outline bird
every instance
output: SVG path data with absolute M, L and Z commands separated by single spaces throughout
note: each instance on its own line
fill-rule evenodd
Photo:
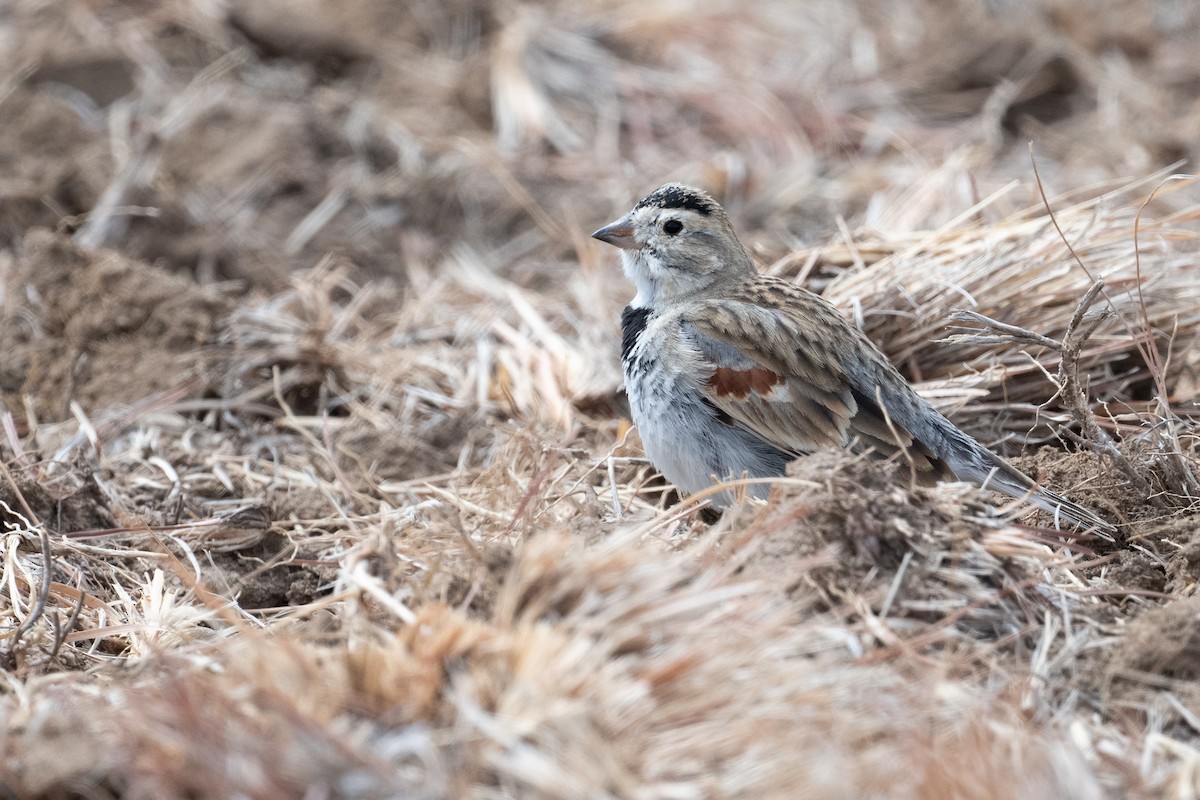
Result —
M 624 273 L 637 292 L 621 315 L 621 358 L 629 406 L 649 460 L 677 489 L 692 495 L 719 483 L 742 478 L 767 479 L 783 476 L 789 462 L 822 449 L 842 447 L 886 457 L 902 452 L 920 477 L 971 482 L 1027 501 L 1082 528 L 1111 534 L 1116 529 L 1090 510 L 1040 485 L 954 424 L 917 393 L 876 344 L 826 299 L 789 281 L 759 273 L 741 243 L 725 209 L 703 190 L 672 182 L 653 191 L 620 218 L 594 232 L 591 237 L 619 248 Z M 719 511 L 738 500 L 732 488 L 711 492 L 710 505 Z M 747 494 L 766 498 L 769 480 L 748 486 Z

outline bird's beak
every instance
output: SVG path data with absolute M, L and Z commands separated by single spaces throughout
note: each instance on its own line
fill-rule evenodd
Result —
M 633 225 L 628 215 L 626 215 L 614 222 L 594 232 L 591 237 L 623 249 L 630 250 L 638 249 L 642 246 L 635 240 Z

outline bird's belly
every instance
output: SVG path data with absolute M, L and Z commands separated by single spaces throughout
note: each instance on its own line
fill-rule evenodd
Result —
M 648 458 L 671 483 L 686 493 L 696 493 L 712 485 L 715 479 L 760 478 L 781 476 L 790 457 L 747 431 L 719 420 L 716 412 L 686 376 L 674 375 L 653 365 L 635 365 L 625 376 L 633 420 L 637 426 Z M 726 506 L 734 500 L 733 492 L 722 492 L 712 500 L 715 506 Z M 748 488 L 750 494 L 765 498 L 770 486 L 759 485 Z

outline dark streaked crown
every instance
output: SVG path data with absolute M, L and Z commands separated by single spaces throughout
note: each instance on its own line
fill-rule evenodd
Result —
M 666 209 L 680 208 L 693 210 L 704 216 L 710 216 L 722 213 L 722 207 L 706 193 L 700 190 L 681 184 L 673 183 L 662 186 L 640 201 L 635 207 L 634 211 L 648 207 L 654 207 Z

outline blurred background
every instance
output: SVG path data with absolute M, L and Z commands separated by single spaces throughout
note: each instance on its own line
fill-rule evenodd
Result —
M 210 282 L 234 277 L 255 286 L 278 287 L 290 272 L 337 251 L 368 273 L 399 275 L 413 261 L 436 265 L 462 247 L 493 269 L 517 275 L 530 258 L 575 261 L 581 235 L 668 178 L 700 183 L 726 203 L 765 261 L 793 247 L 836 239 L 841 227 L 886 238 L 944 224 L 1015 178 L 1031 178 L 1030 142 L 1049 195 L 1145 174 L 1196 156 L 1200 141 L 1200 8 L 1188 0 L 897 0 L 627 3 L 603 0 L 579 3 L 442 0 L 175 0 L 139 2 L 9 0 L 0 12 L 0 97 L 5 123 L 0 139 L 0 247 L 13 248 L 26 228 L 43 225 Z M 987 212 L 993 216 L 1034 201 L 1028 188 Z

